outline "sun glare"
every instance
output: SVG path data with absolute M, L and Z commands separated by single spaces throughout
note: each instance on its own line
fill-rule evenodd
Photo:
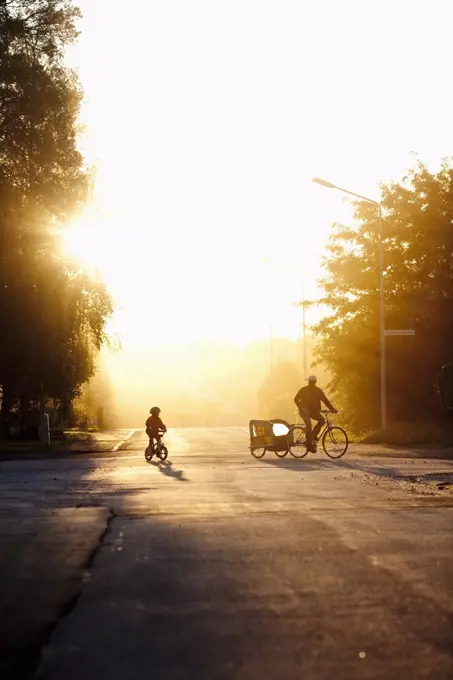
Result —
M 91 270 L 100 270 L 102 273 L 103 263 L 102 238 L 96 225 L 95 221 L 87 217 L 78 217 L 63 231 L 62 238 L 62 249 L 65 256 L 74 261 L 82 267 Z
M 293 303 L 301 299 L 302 284 L 308 299 L 317 298 L 321 258 L 333 220 L 350 220 L 351 208 L 337 193 L 311 185 L 311 178 L 317 174 L 364 194 L 379 198 L 377 182 L 407 164 L 411 148 L 427 148 L 420 136 L 427 115 L 420 100 L 411 108 L 410 127 L 404 97 L 409 96 L 413 76 L 405 70 L 406 92 L 398 79 L 385 82 L 392 108 L 376 92 L 384 69 L 390 76 L 401 59 L 398 51 L 389 52 L 359 43 L 368 56 L 356 62 L 361 14 L 330 7 L 331 21 L 325 23 L 321 5 L 293 2 L 263 4 L 254 0 L 244 3 L 150 3 L 140 0 L 133 3 L 143 18 L 132 35 L 125 33 L 123 11 L 109 11 L 114 0 L 80 0 L 85 17 L 81 27 L 81 42 L 72 56 L 86 91 L 83 115 L 87 128 L 82 148 L 99 166 L 96 190 L 104 221 L 81 219 L 64 238 L 69 252 L 86 265 L 99 267 L 122 313 L 124 334 L 131 339 L 155 338 L 181 342 L 214 337 L 238 343 L 268 337 L 271 324 L 276 335 L 294 337 L 300 333 L 300 311 Z M 332 48 L 320 51 L 316 34 L 300 31 L 311 23 L 324 26 L 323 44 Z M 403 41 L 406 10 L 391 4 L 395 25 L 403 27 L 397 41 Z M 361 106 L 356 106 L 356 86 L 361 82 Z M 386 28 L 385 12 L 374 18 Z M 437 149 L 431 128 L 428 147 Z M 354 79 L 339 78 L 337 72 L 350 73 Z M 316 311 L 306 312 L 310 324 Z M 332 68 L 333 54 L 339 71 Z M 118 83 L 128 84 L 120 93 Z

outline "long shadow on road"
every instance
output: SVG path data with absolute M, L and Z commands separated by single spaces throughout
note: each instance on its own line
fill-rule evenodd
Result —
M 330 460 L 314 460 L 308 457 L 303 459 L 285 458 L 281 459 L 275 458 L 261 459 L 260 463 L 265 463 L 269 465 L 290 470 L 295 472 L 326 471 L 330 471 L 334 469 L 353 470 L 361 469 L 358 465 L 349 461 L 344 459 L 340 459 L 336 461 Z
M 0 562 L 0 602 L 7 591 L 18 616 L 14 640 L 10 636 L 0 649 L 0 657 L 10 659 L 1 680 L 31 679 L 41 647 L 55 625 L 59 624 L 46 655 L 43 674 L 44 679 L 89 680 L 152 677 L 156 680 L 254 680 L 260 678 L 296 680 L 370 678 L 434 677 L 438 680 L 452 678 L 452 624 L 445 610 L 402 577 L 382 566 L 370 565 L 367 552 L 351 548 L 332 526 L 301 511 L 291 516 L 269 515 L 265 522 L 258 514 L 211 516 L 208 509 L 198 516 L 153 516 L 152 499 L 165 486 L 181 496 L 183 486 L 159 483 L 152 487 L 154 474 L 143 464 L 123 476 L 117 470 L 99 477 L 92 466 L 80 466 L 69 481 L 67 490 L 61 488 L 64 465 L 54 472 L 49 464 L 50 494 L 43 507 L 48 516 L 52 514 L 52 488 L 59 490 L 60 514 L 54 515 L 60 531 L 46 535 L 41 525 L 31 523 Z M 80 512 L 107 510 L 117 503 L 122 516 L 99 517 L 91 542 L 74 556 L 75 503 L 81 503 Z M 332 469 L 355 470 L 358 463 L 346 460 L 269 460 L 261 462 L 301 472 Z M 33 637 L 21 630 L 20 612 L 33 613 Z M 184 479 L 172 465 L 158 465 L 160 473 L 180 481 Z M 136 498 L 143 511 L 141 516 L 133 516 Z M 55 598 L 55 589 L 63 584 L 69 586 Z M 31 504 L 30 493 L 23 488 L 22 497 Z M 7 617 L 1 616 L 2 632 L 8 625 Z M 38 531 L 44 532 L 39 540 L 31 541 Z M 10 521 L 23 522 L 22 514 Z
M 269 517 L 264 524 L 257 516 L 170 518 L 156 517 L 116 518 L 93 566 L 92 573 L 76 608 L 55 633 L 40 676 L 44 680 L 89 680 L 151 677 L 157 680 L 254 680 L 260 678 L 298 680 L 302 677 L 308 680 L 371 678 L 433 677 L 442 680 L 452 677 L 452 628 L 447 613 L 410 583 L 382 566 L 371 566 L 367 553 L 348 546 L 335 528 L 302 512 L 290 518 Z
M 362 459 L 360 460 L 354 460 L 344 458 L 337 460 L 313 460 L 308 458 L 298 459 L 274 459 L 271 458 L 260 461 L 275 467 L 290 470 L 294 472 L 305 473 L 310 472 L 333 471 L 337 470 L 364 473 L 395 481 L 414 483 L 436 483 L 440 486 L 448 487 L 453 481 L 453 471 L 447 472 L 405 473 L 398 469 L 380 465 L 368 463 Z
M 187 477 L 184 476 L 184 470 L 179 470 L 173 467 L 173 463 L 170 461 L 163 461 L 165 462 L 157 461 L 151 461 L 150 464 L 165 476 L 175 479 L 175 480 L 185 482 L 189 481 Z
M 102 460 L 59 459 L 42 461 L 35 460 L 0 463 L 0 676 L 2 680 L 20 680 L 32 677 L 43 645 L 54 628 L 76 601 L 81 590 L 85 571 L 102 542 L 110 520 L 118 513 L 128 513 L 130 508 L 150 513 L 154 493 L 159 487 L 145 463 L 126 473 L 127 463 L 122 463 L 123 471 Z

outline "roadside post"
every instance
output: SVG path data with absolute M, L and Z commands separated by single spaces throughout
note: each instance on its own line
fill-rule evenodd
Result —
M 39 428 L 40 439 L 41 443 L 47 448 L 51 447 L 50 446 L 50 427 L 49 416 L 46 412 L 41 415 L 40 430 Z

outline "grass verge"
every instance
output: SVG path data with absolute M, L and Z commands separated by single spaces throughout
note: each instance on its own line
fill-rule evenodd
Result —
M 372 431 L 358 435 L 356 440 L 364 444 L 385 444 L 391 446 L 437 446 L 448 447 L 453 446 L 453 423 L 434 424 L 412 423 L 398 423 L 400 424 L 391 425 L 384 431 Z

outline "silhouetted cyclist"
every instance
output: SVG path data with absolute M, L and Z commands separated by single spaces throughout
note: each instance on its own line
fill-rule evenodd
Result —
M 332 405 L 324 393 L 316 384 L 317 380 L 316 376 L 312 375 L 308 377 L 308 385 L 300 389 L 294 399 L 306 427 L 306 444 L 309 451 L 316 452 L 316 445 L 317 439 L 322 427 L 326 422 L 324 417 L 321 413 L 321 402 L 325 404 L 329 410 L 335 413 L 339 413 Z M 312 431 L 311 420 L 318 421 Z
M 161 433 L 165 433 L 167 429 L 160 417 L 161 409 L 158 407 L 152 407 L 150 410 L 150 415 L 146 421 L 146 432 L 148 436 L 150 441 L 149 445 L 152 451 L 153 447 L 154 441 L 159 442 L 161 438 Z

